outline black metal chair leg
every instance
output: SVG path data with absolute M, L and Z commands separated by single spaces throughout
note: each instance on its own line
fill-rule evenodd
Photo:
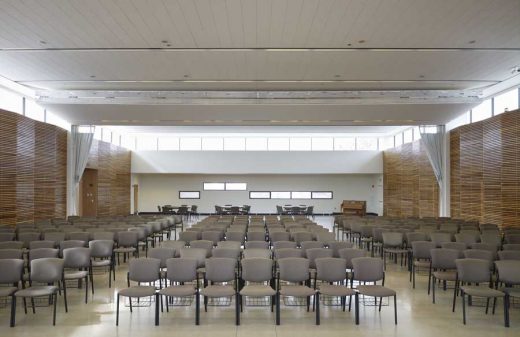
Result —
M 278 292 L 276 295 L 276 325 L 280 325 L 280 295 Z
M 462 297 L 463 314 L 463 323 L 465 326 L 466 322 L 466 311 L 465 298 L 465 294 L 463 290 L 461 295 Z
M 394 311 L 395 321 L 395 325 L 397 325 L 397 302 L 396 295 L 394 295 Z
M 54 298 L 53 315 L 53 326 L 57 325 L 56 324 L 56 315 L 57 299 L 57 293 L 54 293 Z
M 157 292 L 155 295 L 155 325 L 158 326 L 159 326 L 159 295 Z
M 201 324 L 200 323 L 200 297 L 198 291 L 197 291 L 195 295 L 196 305 L 195 323 L 197 325 Z
M 15 296 L 11 296 L 11 313 L 10 322 L 10 326 L 13 327 L 15 326 L 15 322 L 16 308 L 16 302 L 17 300 Z
M 319 295 L 320 297 L 319 292 L 316 292 L 314 298 L 315 296 L 316 310 L 316 325 L 320 325 L 320 310 Z
M 118 326 L 119 318 L 119 308 L 120 300 L 120 296 L 121 295 L 117 294 L 117 298 L 116 311 L 116 326 Z

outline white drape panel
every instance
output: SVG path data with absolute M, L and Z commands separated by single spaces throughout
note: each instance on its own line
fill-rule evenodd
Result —
M 74 190 L 72 194 L 72 209 L 73 215 L 77 215 L 78 210 L 79 190 L 79 184 L 84 171 L 88 162 L 88 158 L 94 135 L 94 127 L 91 127 L 90 132 L 86 133 L 79 133 L 79 126 L 73 125 L 71 129 L 72 151 L 72 162 L 71 160 L 72 167 Z
M 438 183 L 441 188 L 443 187 L 444 175 L 443 173 L 445 165 L 444 161 L 445 155 L 445 134 L 443 126 L 438 126 L 438 133 L 424 133 L 419 127 L 421 136 L 420 142 L 424 147 L 432 167 Z

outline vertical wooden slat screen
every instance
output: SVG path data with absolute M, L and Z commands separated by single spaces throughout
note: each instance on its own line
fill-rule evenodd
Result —
M 507 112 L 483 121 L 462 126 L 450 132 L 451 204 L 451 217 L 469 220 L 477 220 L 483 223 L 494 223 L 504 227 L 520 227 L 520 111 Z
M 384 215 L 398 217 L 433 217 L 438 216 L 439 204 L 439 192 L 438 185 L 431 166 L 425 151 L 421 146 L 420 141 L 416 141 L 383 152 L 384 172 Z
M 92 146 L 89 157 L 87 168 L 98 169 L 98 200 L 97 215 L 101 217 L 105 216 L 124 215 L 130 214 L 130 201 L 131 177 L 130 173 L 131 157 L 131 152 L 121 147 L 105 142 L 94 140 Z
M 30 223 L 41 219 L 64 218 L 66 214 L 66 180 L 67 132 L 58 127 L 33 120 L 12 112 L 0 110 L 0 224 Z

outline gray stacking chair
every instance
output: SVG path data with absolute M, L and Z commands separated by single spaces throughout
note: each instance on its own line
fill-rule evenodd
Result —
M 163 241 L 162 246 L 163 247 L 173 248 L 175 251 L 175 257 L 180 257 L 180 250 L 186 246 L 186 244 L 184 241 L 180 241 L 176 240 L 177 241 L 168 240 L 167 241 Z
M 275 250 L 280 249 L 291 248 L 295 248 L 297 247 L 296 242 L 292 241 L 277 241 L 273 243 L 273 249 Z
M 485 250 L 492 252 L 494 260 L 495 259 L 497 259 L 498 246 L 494 245 L 495 244 L 481 243 L 475 243 L 471 245 L 471 247 L 472 249 Z
M 466 243 L 464 242 L 444 242 L 441 244 L 441 248 L 458 250 L 460 252 L 460 256 L 461 258 L 463 254 L 462 254 L 468 247 Z
M 111 286 L 112 277 L 115 282 L 115 277 L 114 256 L 113 249 L 114 241 L 110 240 L 94 240 L 89 242 L 89 248 L 91 249 L 92 267 L 94 268 L 98 267 L 98 268 L 102 267 L 104 268 L 109 267 L 108 280 L 109 278 L 109 289 Z
M 509 315 L 510 301 L 510 297 L 520 298 L 520 289 L 517 287 L 512 287 L 516 285 L 520 285 L 520 261 L 511 260 L 507 261 L 496 261 L 495 263 L 498 275 L 497 284 L 501 283 L 505 284 L 505 288 L 500 288 L 505 294 L 504 302 L 505 324 L 508 328 L 510 324 Z
M 194 241 L 198 240 L 200 236 L 199 232 L 193 231 L 184 231 L 179 233 L 179 239 L 180 241 L 184 241 L 187 245 L 190 245 L 191 242 Z
M 480 240 L 480 233 L 477 231 L 473 231 L 471 232 L 463 232 L 456 234 L 455 235 L 455 241 L 458 242 L 462 242 L 466 244 L 466 246 L 470 247 L 474 244 L 479 242 Z
M 308 241 L 312 241 L 313 240 L 313 236 L 312 233 L 304 231 L 300 231 L 302 232 L 294 232 L 292 235 L 293 241 L 295 241 L 297 245 L 297 246 L 301 246 L 302 242 Z
M 459 250 L 443 248 L 436 248 L 430 250 L 431 257 L 431 261 L 429 275 L 431 281 L 429 281 L 429 285 L 431 285 L 432 293 L 432 300 L 435 304 L 435 297 L 436 281 L 438 280 L 443 282 L 443 289 L 446 290 L 446 282 L 456 282 L 457 276 L 455 260 L 461 257 L 461 253 Z M 428 288 L 428 295 L 430 292 L 430 288 Z
M 504 244 L 503 246 L 503 250 L 520 250 L 520 244 Z
M 137 259 L 133 259 L 129 261 L 129 270 L 127 276 L 127 282 L 128 288 L 120 290 L 117 294 L 116 317 L 116 326 L 118 326 L 119 320 L 119 305 L 121 296 L 129 298 L 130 308 L 130 312 L 132 312 L 132 298 L 139 298 L 155 296 L 155 303 L 156 307 L 155 314 L 155 325 L 159 325 L 158 318 L 159 295 L 156 291 L 156 287 L 153 285 L 144 286 L 139 284 L 144 283 L 152 284 L 160 279 L 160 260 L 152 258 L 139 258 Z M 139 283 L 135 286 L 130 286 L 131 281 Z
M 284 248 L 280 249 L 275 249 L 274 251 L 274 255 L 276 259 L 282 259 L 291 257 L 296 258 L 296 257 L 300 258 L 304 258 L 304 254 L 303 250 L 296 248 Z
M 410 273 L 410 281 L 412 281 L 413 288 L 415 289 L 416 269 L 429 269 L 431 262 L 431 255 L 430 251 L 435 248 L 435 244 L 429 241 L 415 241 L 411 243 L 412 250 L 412 254 L 410 264 L 411 264 Z
M 240 248 L 229 248 L 215 247 L 217 248 L 213 248 L 211 256 L 213 257 L 224 258 L 232 258 L 237 260 L 238 262 L 241 252 Z
M 160 264 L 160 272 L 161 280 L 166 278 L 166 272 L 163 270 L 167 268 L 167 267 L 166 263 L 168 259 L 176 257 L 175 256 L 175 250 L 174 248 L 166 247 L 154 247 L 149 250 L 148 257 L 153 258 L 159 259 L 161 261 Z
M 262 231 L 249 231 L 246 233 L 247 237 L 247 241 L 265 241 L 265 233 L 262 229 Z
M 39 240 L 37 241 L 33 241 L 29 242 L 29 249 L 31 250 L 43 248 L 55 248 L 56 246 L 54 241 Z
M 440 248 L 443 242 L 451 242 L 452 240 L 452 235 L 451 233 L 437 232 L 432 232 L 434 233 L 430 233 L 430 241 L 434 242 L 437 248 Z
M 159 294 L 161 297 L 161 309 L 162 307 L 162 296 L 166 296 L 166 307 L 168 313 L 169 311 L 169 303 L 168 299 L 171 297 L 177 298 L 178 297 L 182 298 L 195 296 L 196 306 L 195 324 L 199 326 L 200 317 L 199 279 L 197 271 L 198 263 L 197 259 L 179 258 L 171 258 L 166 261 L 167 270 L 166 273 L 166 278 L 170 283 L 170 285 L 160 290 Z M 194 284 L 190 284 L 190 282 L 195 282 Z M 156 324 L 159 324 L 158 319 Z
M 353 270 L 353 275 L 352 279 L 360 282 L 375 282 L 371 285 L 361 284 L 356 287 L 359 295 L 374 297 L 377 304 L 377 298 L 379 298 L 379 311 L 381 311 L 382 299 L 384 297 L 394 297 L 394 321 L 397 326 L 397 305 L 396 292 L 393 290 L 384 286 L 385 280 L 384 263 L 379 258 L 367 257 L 352 258 Z M 358 295 L 356 295 L 356 310 L 359 310 L 359 304 Z M 382 281 L 382 285 L 377 285 L 377 281 Z M 359 324 L 359 320 L 357 320 L 355 324 Z
M 227 231 L 225 237 L 226 235 L 226 241 L 234 242 L 238 242 L 241 244 L 243 244 L 245 240 L 245 233 L 240 231 Z
M 270 241 L 273 246 L 274 246 L 275 243 L 279 241 L 290 241 L 290 235 L 289 233 L 284 231 L 285 232 L 271 232 L 269 235 Z
M 514 250 L 504 250 L 498 252 L 498 256 L 500 260 L 520 260 L 520 251 Z
M 349 312 L 351 309 L 352 296 L 357 294 L 355 290 L 347 287 L 348 283 L 348 276 L 346 272 L 346 261 L 341 258 L 328 257 L 330 258 L 319 258 L 315 260 L 316 268 L 316 272 L 314 282 L 314 288 L 319 290 L 320 295 L 340 297 L 343 311 L 345 311 L 346 303 L 346 298 L 349 297 Z M 318 285 L 318 281 L 323 281 Z M 355 312 L 357 317 L 358 312 Z
M 23 247 L 23 242 L 21 241 L 6 241 L 4 242 L 0 242 L 0 250 L 5 249 L 20 249 L 20 251 Z
M 316 235 L 316 240 L 325 244 L 328 245 L 329 242 L 334 241 L 335 241 L 335 234 L 327 231 L 328 232 L 318 232 Z
M 66 249 L 71 248 L 85 247 L 85 243 L 84 241 L 76 240 L 64 240 L 66 241 L 61 241 L 59 245 L 60 252 L 60 256 L 63 256 L 62 252 Z
M 43 234 L 43 240 L 49 241 L 53 241 L 55 246 L 59 246 L 60 242 L 64 241 L 66 238 L 66 233 L 64 232 L 48 232 Z
M 309 260 L 301 257 L 291 257 L 279 259 L 277 262 L 280 269 L 277 274 L 276 291 L 276 325 L 280 325 L 280 296 L 303 297 L 307 299 L 307 311 L 309 311 L 310 305 L 310 297 L 314 295 L 314 301 L 316 304 L 316 325 L 319 325 L 319 292 L 311 288 L 310 285 Z M 292 284 L 282 285 L 281 281 L 289 282 Z
M 301 248 L 304 252 L 304 257 L 306 257 L 306 252 L 308 249 L 319 248 L 324 248 L 324 244 L 323 242 L 315 241 L 303 241 L 305 242 L 301 242 Z
M 68 232 L 68 240 L 75 240 L 84 241 L 86 245 L 90 240 L 90 233 L 84 232 Z
M 0 232 L 0 242 L 11 241 L 13 241 L 15 238 L 15 233 L 13 232 Z
M 311 277 L 315 275 L 314 274 L 316 267 L 315 260 L 319 258 L 329 258 L 333 256 L 333 251 L 327 248 L 311 248 L 313 249 L 308 249 L 306 252 L 306 257 L 309 261 L 309 264 L 311 273 Z
M 39 241 L 41 238 L 41 234 L 38 232 L 20 232 L 22 233 L 18 233 L 18 240 L 22 242 L 23 242 L 23 248 L 29 248 L 29 243 L 33 241 Z
M 490 251 L 486 250 L 472 249 L 468 249 L 464 251 L 463 250 L 463 254 L 464 258 L 479 259 L 488 261 L 490 269 L 493 273 L 494 269 L 494 254 Z
M 96 227 L 96 231 L 91 233 L 91 239 L 94 240 L 106 240 L 115 241 L 115 233 L 113 232 L 105 231 L 101 231 L 97 228 Z
M 91 258 L 91 253 L 90 248 L 81 247 L 77 247 L 73 248 L 68 248 L 63 250 L 64 269 L 73 269 L 73 271 L 65 271 L 64 276 L 65 281 L 70 280 L 85 280 L 85 303 L 89 302 L 88 301 L 88 292 L 89 278 L 91 285 L 93 295 L 94 293 L 94 289 Z M 66 283 L 64 283 L 63 287 L 66 288 Z
M 457 278 L 454 291 L 453 306 L 453 311 L 455 307 L 456 297 L 457 292 L 460 290 L 462 300 L 463 316 L 463 323 L 466 324 L 466 296 L 486 298 L 486 315 L 489 307 L 489 301 L 492 297 L 494 299 L 493 308 L 493 315 L 495 311 L 496 298 L 504 298 L 505 293 L 487 286 L 479 286 L 483 283 L 492 283 L 491 273 L 489 265 L 489 261 L 478 259 L 467 258 L 465 259 L 459 259 L 455 260 L 457 271 Z M 504 319 L 506 322 L 506 310 L 504 310 Z M 461 282 L 471 285 L 461 285 Z M 507 327 L 507 322 L 504 323 Z
M 397 264 L 397 256 L 400 255 L 401 257 L 401 265 L 403 265 L 403 257 L 407 258 L 409 250 L 404 247 L 404 237 L 403 233 L 399 232 L 382 232 L 383 244 L 383 258 L 385 270 L 386 270 L 386 266 L 387 254 L 391 254 L 395 256 L 395 261 Z
M 139 240 L 139 234 L 135 231 L 121 231 L 117 233 L 117 247 L 113 251 L 117 256 L 118 264 L 120 264 L 119 258 L 122 253 L 126 262 L 127 255 L 129 259 L 130 254 L 134 255 L 135 253 L 139 258 L 139 252 L 138 248 Z
M 248 241 L 246 242 L 245 243 L 245 249 L 268 249 L 269 247 L 269 243 L 265 241 Z
M 241 278 L 245 285 L 239 290 L 239 301 L 242 312 L 243 308 L 243 297 L 264 297 L 269 296 L 271 299 L 271 313 L 275 302 L 276 291 L 272 288 L 273 280 L 273 262 L 271 259 L 259 258 L 246 258 L 241 261 Z
M 480 236 L 480 242 L 487 244 L 490 244 L 496 246 L 497 248 L 501 246 L 502 244 L 502 239 L 498 231 L 496 232 L 483 232 Z
M 22 259 L 14 258 L 6 258 L 4 259 L 0 259 L 0 270 L 2 271 L 0 274 L 0 284 L 4 285 L 0 287 L 0 298 L 11 297 L 11 305 L 15 305 L 15 301 L 14 294 L 18 289 L 19 284 L 22 279 L 24 266 L 24 262 Z M 14 326 L 14 321 L 11 321 L 11 326 Z
M 204 298 L 204 305 L 206 313 L 207 309 L 208 298 L 218 298 L 235 296 L 235 321 L 236 325 L 240 325 L 239 311 L 238 288 L 236 283 L 237 279 L 236 271 L 237 261 L 236 259 L 226 258 L 220 258 L 212 257 L 214 258 L 207 259 L 205 263 L 205 271 L 204 283 L 206 286 L 199 292 Z M 230 282 L 234 284 L 229 285 Z
M 19 249 L 0 249 L 0 259 L 23 259 L 23 250 Z
M 54 305 L 53 312 L 53 326 L 56 322 L 56 316 L 57 296 L 60 288 L 60 284 L 64 284 L 64 260 L 57 258 L 39 258 L 31 261 L 30 281 L 41 284 L 48 284 L 33 286 L 15 292 L 12 299 L 11 314 L 11 327 L 15 327 L 16 303 L 18 298 L 26 299 L 30 297 L 32 305 L 33 313 L 35 313 L 34 299 L 35 297 L 52 296 Z M 63 291 L 63 295 L 65 307 L 65 311 L 68 313 L 66 289 L 64 286 Z M 26 302 L 24 300 L 24 310 L 27 314 Z

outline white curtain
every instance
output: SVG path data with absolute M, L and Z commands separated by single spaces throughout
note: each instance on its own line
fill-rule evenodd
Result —
M 443 188 L 444 174 L 443 175 L 445 164 L 444 160 L 445 156 L 445 135 L 444 126 L 437 126 L 437 133 L 426 133 L 423 128 L 419 128 L 421 137 L 420 143 L 424 146 L 438 183 L 441 189 Z
M 79 126 L 73 125 L 71 129 L 72 150 L 71 154 L 72 158 L 71 162 L 72 166 L 73 181 L 72 206 L 72 215 L 77 215 L 78 211 L 79 189 L 79 184 L 84 171 L 88 162 L 88 158 L 92 143 L 94 134 L 94 127 L 86 128 L 85 132 L 79 132 Z

